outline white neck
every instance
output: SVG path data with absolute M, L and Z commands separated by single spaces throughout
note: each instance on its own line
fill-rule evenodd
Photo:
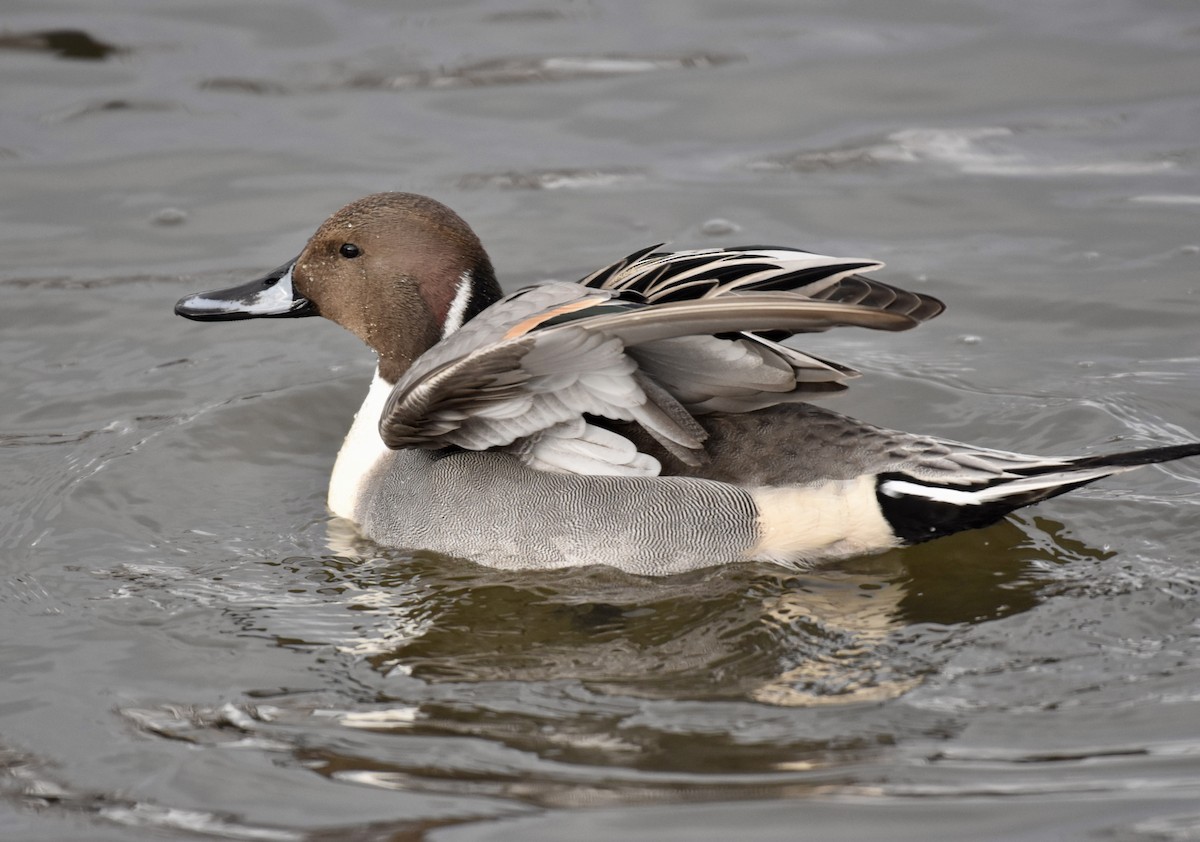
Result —
M 366 397 L 359 409 L 340 449 L 331 476 L 327 500 L 328 506 L 335 515 L 357 522 L 356 514 L 365 479 L 377 463 L 391 452 L 384 444 L 378 432 L 379 419 L 392 387 L 380 375 L 377 367 Z

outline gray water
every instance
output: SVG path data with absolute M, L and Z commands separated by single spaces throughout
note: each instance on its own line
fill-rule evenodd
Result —
M 834 408 L 877 423 L 1001 447 L 1060 455 L 1200 436 L 1200 15 L 1192 0 L 545 2 L 539 0 L 226 2 L 222 0 L 8 0 L 0 20 L 0 446 L 0 838 L 19 840 L 130 840 L 198 837 L 259 840 L 1200 839 L 1200 465 L 1196 460 L 1122 475 L 982 531 L 799 575 L 757 564 L 654 581 L 598 568 L 527 576 L 358 542 L 324 510 L 325 479 L 373 364 L 355 340 L 325 321 L 188 324 L 170 313 L 179 295 L 253 276 L 291 258 L 324 215 L 364 193 L 397 188 L 436 195 L 475 225 L 509 288 L 547 277 L 571 278 L 646 244 L 777 243 L 888 261 L 881 278 L 939 296 L 951 307 L 938 321 L 905 335 L 828 334 L 805 345 L 866 372 Z

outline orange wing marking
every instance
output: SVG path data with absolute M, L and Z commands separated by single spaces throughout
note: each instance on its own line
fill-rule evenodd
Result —
M 579 301 L 572 302 L 534 315 L 516 324 L 505 333 L 502 340 L 511 340 L 526 334 L 544 322 L 561 315 L 585 309 L 607 301 L 609 299 L 586 298 Z

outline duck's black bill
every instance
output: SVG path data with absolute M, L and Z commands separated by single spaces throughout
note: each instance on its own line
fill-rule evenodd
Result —
M 255 318 L 291 318 L 317 315 L 315 306 L 307 299 L 295 292 L 292 282 L 292 269 L 295 261 L 290 261 L 261 278 L 232 288 L 198 293 L 181 298 L 175 306 L 175 313 L 189 319 L 203 321 L 237 320 Z

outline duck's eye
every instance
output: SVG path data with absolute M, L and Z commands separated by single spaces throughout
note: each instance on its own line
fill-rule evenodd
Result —
M 340 255 L 346 258 L 354 258 L 360 255 L 361 251 L 358 246 L 352 243 L 343 243 L 339 250 Z

